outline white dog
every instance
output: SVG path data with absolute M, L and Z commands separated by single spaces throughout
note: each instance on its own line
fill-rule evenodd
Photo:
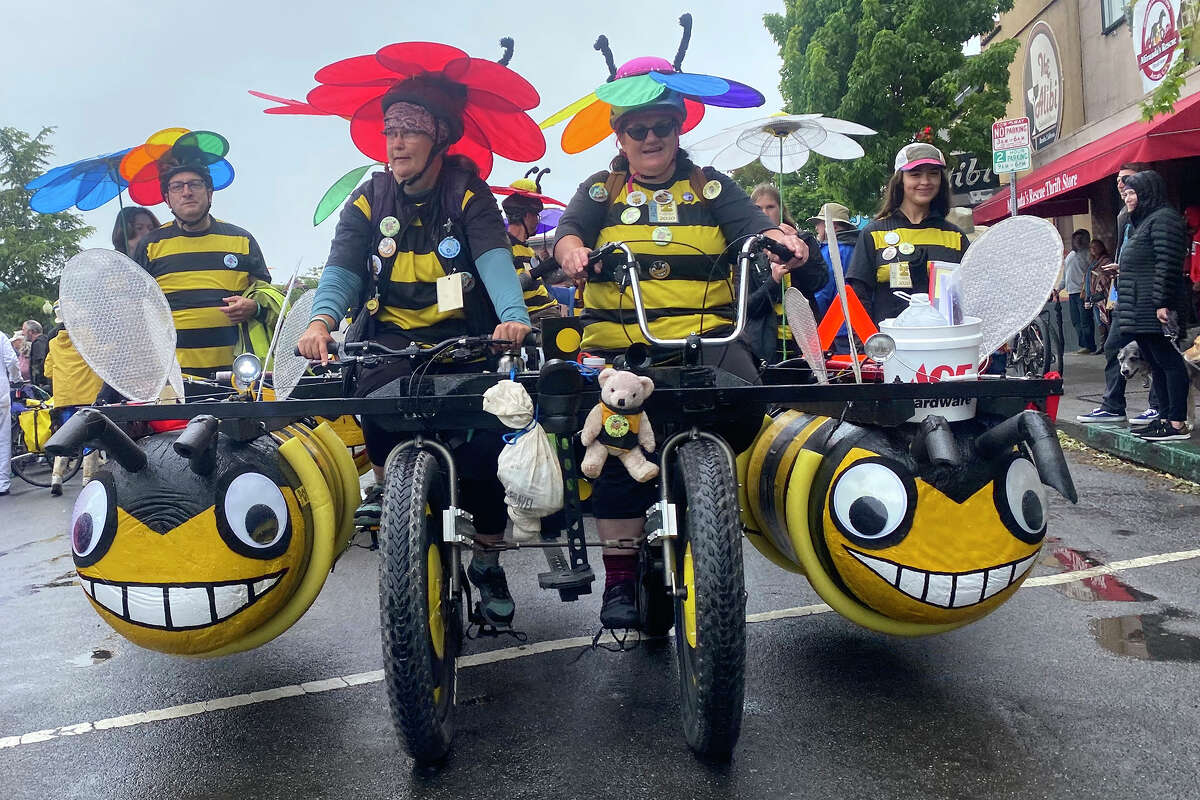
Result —
M 1196 422 L 1195 405 L 1195 395 L 1200 389 L 1200 336 L 1198 336 L 1192 346 L 1182 353 L 1186 365 L 1190 383 L 1187 401 L 1187 422 L 1194 427 Z M 1121 375 L 1128 381 L 1141 374 L 1145 376 L 1148 385 L 1150 373 L 1150 365 L 1142 356 L 1137 342 L 1133 341 L 1121 348 L 1118 354 Z

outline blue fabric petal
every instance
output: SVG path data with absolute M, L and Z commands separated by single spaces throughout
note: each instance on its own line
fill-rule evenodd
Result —
M 765 104 L 765 97 L 754 88 L 734 81 L 728 81 L 729 87 L 727 91 L 717 96 L 705 96 L 699 97 L 706 105 L 731 108 L 741 108 L 758 107 Z
M 102 181 L 98 182 L 92 190 L 78 199 L 76 206 L 82 211 L 89 211 L 100 207 L 112 200 L 122 191 L 124 187 L 113 181 L 111 177 L 105 177 Z
M 722 95 L 729 90 L 730 84 L 724 79 L 718 77 L 700 74 L 684 73 L 662 73 L 653 71 L 648 74 L 654 80 L 681 94 L 701 97 Z
M 211 165 L 209 169 L 214 185 L 214 190 L 218 190 L 226 188 L 233 182 L 234 176 L 234 171 L 232 166 L 226 159 L 223 159 Z

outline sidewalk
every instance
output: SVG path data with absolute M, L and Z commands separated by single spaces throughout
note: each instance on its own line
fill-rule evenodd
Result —
M 1088 413 L 1099 405 L 1104 392 L 1104 355 L 1077 355 L 1070 351 L 1065 356 L 1064 393 L 1060 402 L 1056 426 L 1067 435 L 1097 449 L 1132 462 L 1195 482 L 1200 482 L 1200 432 L 1194 433 L 1191 441 L 1155 443 L 1143 440 L 1131 434 L 1126 424 L 1080 424 L 1074 419 L 1078 415 Z M 1135 415 L 1147 408 L 1148 394 L 1140 376 L 1128 383 L 1126 394 L 1127 413 Z

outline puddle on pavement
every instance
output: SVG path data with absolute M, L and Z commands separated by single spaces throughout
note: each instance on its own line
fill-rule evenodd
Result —
M 86 667 L 105 662 L 114 656 L 111 650 L 100 648 L 96 648 L 89 652 L 70 660 L 71 665 L 81 667 Z
M 1071 599 L 1087 602 L 1096 601 L 1143 602 L 1156 600 L 1156 596 L 1134 589 L 1115 575 L 1102 575 L 1062 584 L 1055 584 L 1053 588 Z M 1053 537 L 1047 537 L 1039 561 L 1041 565 L 1057 569 L 1061 572 L 1073 572 L 1103 565 L 1105 560 L 1092 553 L 1064 546 L 1061 541 Z
M 1192 614 L 1173 608 L 1168 608 L 1159 613 L 1125 616 L 1093 620 L 1089 624 L 1092 635 L 1103 648 L 1118 655 L 1151 661 L 1200 662 L 1200 636 L 1185 632 L 1181 628 L 1188 627 L 1200 634 L 1200 628 Z

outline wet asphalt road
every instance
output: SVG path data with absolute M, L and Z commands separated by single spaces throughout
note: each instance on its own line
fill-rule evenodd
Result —
M 1113 577 L 1023 589 L 996 613 L 962 630 L 927 639 L 899 640 L 865 631 L 829 612 L 750 624 L 745 722 L 733 762 L 715 767 L 694 759 L 681 736 L 672 644 L 653 642 L 625 655 L 571 648 L 460 669 L 458 732 L 450 761 L 439 771 L 415 770 L 393 735 L 382 684 L 375 680 L 339 689 L 310 684 L 310 693 L 168 719 L 0 747 L 3 795 L 13 798 L 194 798 L 621 797 L 1124 798 L 1196 798 L 1200 786 L 1200 558 L 1127 569 Z M 343 559 L 310 612 L 285 635 L 255 651 L 213 661 L 181 660 L 138 649 L 111 632 L 90 608 L 74 579 L 65 533 L 78 478 L 60 500 L 18 483 L 0 503 L 0 742 L 5 737 L 381 669 L 374 553 L 356 548 Z M 1200 547 L 1200 496 L 1181 492 L 1168 480 L 1087 454 L 1069 453 L 1081 505 L 1054 502 L 1049 541 L 1035 576 Z M 593 634 L 599 595 L 569 605 L 535 587 L 541 556 L 527 551 L 506 558 L 521 626 L 533 644 Z M 801 578 L 779 571 L 746 547 L 750 614 L 819 603 Z M 500 641 L 469 643 L 468 653 L 513 646 Z

